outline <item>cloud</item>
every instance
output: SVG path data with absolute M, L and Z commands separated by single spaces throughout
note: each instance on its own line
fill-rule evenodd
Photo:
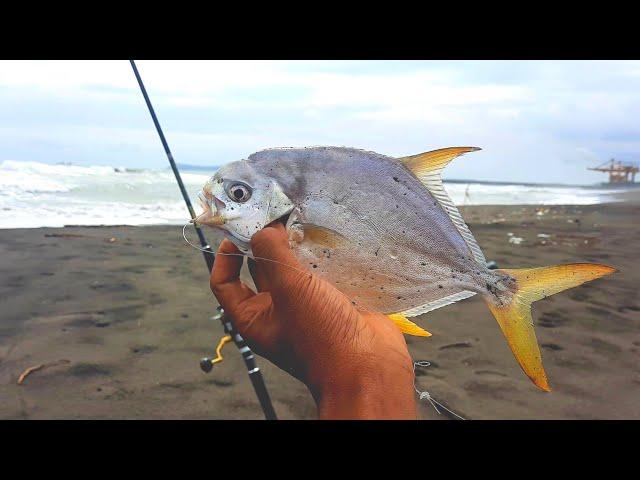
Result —
M 188 163 L 217 164 L 243 157 L 265 147 L 329 144 L 354 146 L 392 155 L 403 155 L 450 145 L 478 145 L 484 151 L 455 162 L 446 172 L 447 176 L 493 180 L 596 182 L 602 179 L 585 167 L 616 155 L 631 161 L 640 154 L 640 140 L 635 131 L 640 112 L 640 62 L 483 61 L 375 61 L 371 62 L 323 61 L 141 61 L 137 63 L 178 161 Z M 6 159 L 164 167 L 162 151 L 127 61 L 1 61 L 0 66 L 0 161 Z

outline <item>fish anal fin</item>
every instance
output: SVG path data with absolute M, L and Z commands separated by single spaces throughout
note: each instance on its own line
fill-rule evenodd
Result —
M 476 292 L 466 291 L 463 291 L 429 302 L 427 304 L 421 305 L 399 313 L 406 317 L 414 317 L 443 307 L 459 301 L 476 295 Z
M 389 317 L 403 333 L 416 336 L 427 337 L 433 335 L 409 320 L 402 314 L 397 313 L 388 315 L 388 319 Z

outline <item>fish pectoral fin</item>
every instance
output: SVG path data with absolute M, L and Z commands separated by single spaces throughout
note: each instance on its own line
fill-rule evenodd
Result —
M 388 318 L 392 320 L 400 330 L 402 332 L 406 334 L 417 336 L 428 337 L 433 335 L 409 320 L 403 315 L 399 313 L 388 315 Z
M 349 242 L 346 237 L 335 231 L 327 228 L 312 224 L 301 223 L 303 230 L 303 241 L 308 241 L 327 248 L 334 248 L 345 245 Z

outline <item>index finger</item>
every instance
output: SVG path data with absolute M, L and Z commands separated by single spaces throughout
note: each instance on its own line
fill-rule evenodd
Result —
M 210 286 L 212 291 L 225 311 L 232 315 L 239 305 L 252 297 L 256 294 L 242 282 L 239 277 L 244 257 L 232 242 L 226 239 L 219 246 L 210 279 Z
M 267 281 L 269 291 L 276 302 L 291 296 L 293 292 L 299 291 L 312 280 L 313 275 L 299 263 L 289 245 L 289 240 L 285 227 L 280 223 L 276 223 L 262 229 L 251 238 L 251 246 L 260 272 Z

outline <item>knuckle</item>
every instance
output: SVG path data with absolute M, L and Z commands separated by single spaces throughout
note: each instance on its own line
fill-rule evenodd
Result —
M 254 234 L 251 240 L 252 249 L 257 249 L 259 250 L 268 249 L 280 246 L 285 243 L 282 241 L 287 239 L 285 235 L 274 227 L 266 227 Z
M 273 229 L 267 227 L 260 230 L 254 234 L 251 240 L 252 246 L 257 246 L 265 242 L 268 243 L 273 237 Z
M 238 252 L 238 250 L 236 246 L 229 239 L 225 238 L 224 238 L 220 244 L 218 248 L 218 253 L 223 253 L 221 254 L 230 253 L 234 253 Z
M 273 284 L 272 289 L 278 296 L 281 300 L 285 300 L 297 303 L 309 302 L 320 297 L 321 282 L 316 276 L 311 273 L 300 275 L 291 275 L 288 271 L 287 274 L 282 276 Z
M 214 296 L 219 299 L 223 296 L 224 292 L 224 285 L 211 281 L 210 283 L 210 287 Z

